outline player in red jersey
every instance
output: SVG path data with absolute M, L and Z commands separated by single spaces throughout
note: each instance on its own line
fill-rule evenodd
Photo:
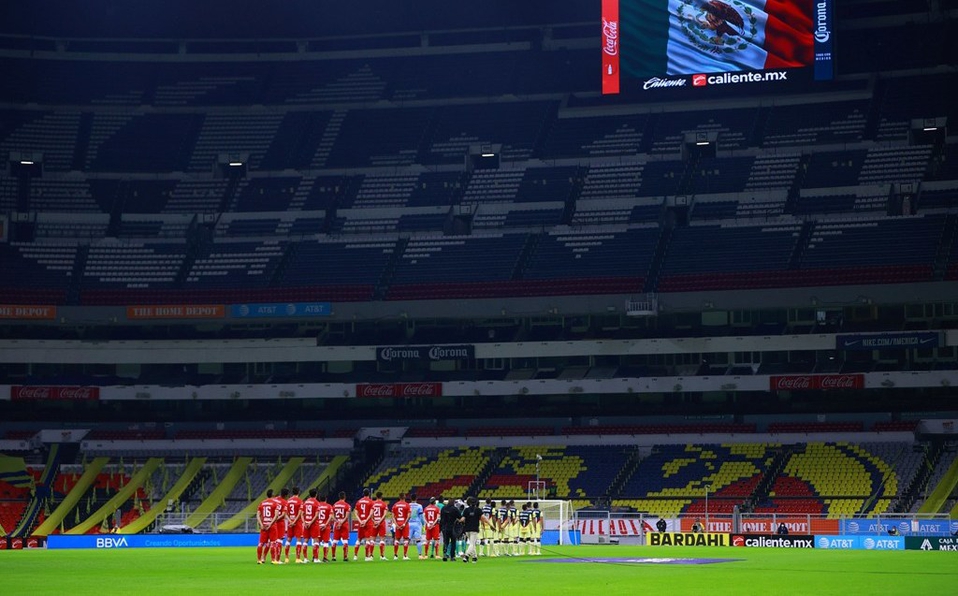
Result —
M 260 530 L 259 541 L 257 547 L 257 563 L 262 564 L 265 560 L 266 554 L 272 552 L 272 540 L 273 526 L 280 514 L 278 510 L 278 505 L 274 499 L 272 489 L 266 491 L 266 497 L 259 505 L 257 509 L 257 519 Z
M 406 495 L 402 494 L 397 502 L 393 504 L 391 509 L 394 522 L 395 531 L 394 536 L 394 560 L 398 558 L 399 545 L 402 544 L 403 548 L 403 560 L 409 560 L 408 554 L 410 530 L 409 526 L 411 509 L 409 504 L 406 500 Z
M 331 541 L 332 545 L 332 561 L 336 560 L 335 551 L 336 553 L 335 543 L 338 540 L 342 546 L 343 554 L 343 560 L 348 562 L 348 543 L 350 531 L 350 515 L 352 508 L 345 500 L 346 495 L 345 492 L 339 492 L 339 499 L 332 505 L 333 517 L 333 521 Z
M 308 498 L 304 500 L 302 508 L 303 544 L 302 554 L 303 562 L 309 562 L 309 546 L 306 542 L 312 542 L 313 548 L 313 562 L 318 564 L 318 542 L 319 528 L 316 519 L 318 511 L 319 502 L 317 499 L 317 490 L 314 488 L 309 490 L 309 494 Z
M 370 489 L 367 488 L 363 490 L 363 496 L 355 503 L 355 510 L 357 518 L 357 538 L 355 543 L 353 560 L 357 559 L 359 550 L 361 544 L 365 545 L 365 561 L 371 561 L 373 549 L 370 539 L 371 525 L 371 512 L 373 500 L 370 496 Z
M 273 564 L 282 564 L 282 552 L 283 542 L 287 534 L 286 501 L 289 496 L 289 488 L 283 488 L 279 496 L 274 498 L 280 509 L 280 516 L 273 525 L 274 532 L 272 537 L 273 543 Z
M 325 495 L 323 495 L 318 498 L 319 503 L 317 513 L 317 518 L 315 524 L 318 528 L 319 541 L 323 544 L 323 557 L 322 562 L 329 562 L 328 553 L 330 545 L 330 539 L 334 517 L 333 510 L 333 505 L 329 504 Z M 318 559 L 318 551 L 314 545 L 314 562 L 320 562 Z M 335 550 L 335 544 L 332 549 Z
M 305 540 L 302 508 L 303 502 L 299 495 L 300 492 L 299 487 L 293 487 L 291 493 L 286 502 L 285 510 L 287 523 L 287 531 L 285 551 L 285 562 L 289 563 L 290 548 L 294 539 L 296 540 L 295 555 L 295 563 L 306 563 L 306 556 L 302 553 Z
M 386 517 L 389 510 L 387 505 L 383 499 L 381 492 L 377 492 L 373 501 L 371 511 L 371 528 L 368 540 L 371 548 L 374 548 L 374 543 L 378 537 L 379 545 L 380 560 L 387 560 L 385 556 Z
M 425 545 L 424 557 L 430 558 L 430 544 L 433 548 L 431 558 L 436 558 L 438 554 L 441 534 L 439 522 L 440 518 L 440 508 L 436 505 L 436 497 L 430 498 L 429 504 L 423 509 L 423 516 L 425 523 L 425 535 L 424 539 Z

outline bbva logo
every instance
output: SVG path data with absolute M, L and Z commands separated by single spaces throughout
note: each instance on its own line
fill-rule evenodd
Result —
M 126 537 L 114 538 L 112 537 L 96 538 L 96 549 L 107 548 L 116 548 L 129 547 Z

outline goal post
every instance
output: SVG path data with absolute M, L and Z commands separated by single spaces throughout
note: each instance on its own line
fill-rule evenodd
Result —
M 579 543 L 575 538 L 572 505 L 570 501 L 555 499 L 541 499 L 537 501 L 542 515 L 543 527 L 542 545 L 572 545 Z

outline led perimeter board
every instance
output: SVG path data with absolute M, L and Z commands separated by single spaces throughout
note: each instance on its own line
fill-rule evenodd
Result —
M 663 89 L 695 89 L 747 85 L 767 91 L 773 88 L 785 89 L 833 78 L 833 29 L 832 0 L 602 0 L 602 94 L 647 93 Z

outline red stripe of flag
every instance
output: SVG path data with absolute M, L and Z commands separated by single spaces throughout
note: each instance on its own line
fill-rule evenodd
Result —
M 813 65 L 814 59 L 814 52 L 812 30 L 812 0 L 766 0 L 765 11 L 768 16 L 765 32 L 766 39 L 765 48 L 768 53 L 764 68 L 787 68 Z

